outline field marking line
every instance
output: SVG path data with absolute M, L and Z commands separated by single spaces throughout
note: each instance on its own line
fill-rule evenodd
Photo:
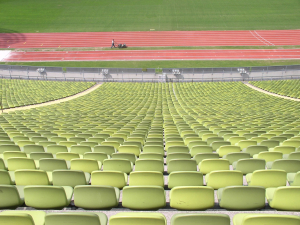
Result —
M 256 35 L 251 32 L 253 31 L 249 31 L 253 37 L 254 37 L 261 42 L 266 45 L 269 46 L 269 44 L 265 43 L 263 40 L 259 39 Z
M 260 38 L 274 46 L 276 46 L 274 44 L 267 40 L 262 37 L 261 38 L 261 34 L 260 36 L 256 31 L 254 31 Z
M 34 108 L 36 108 L 51 105 L 60 103 L 72 100 L 82 96 L 86 95 L 95 90 L 100 86 L 101 86 L 102 83 L 98 83 L 85 90 L 74 95 L 59 99 L 43 103 L 39 103 L 39 104 L 25 106 L 13 108 L 5 109 L 4 108 L 3 113 L 16 111 L 29 109 Z M 2 114 L 1 110 L 0 113 L 1 114 Z
M 249 83 L 245 81 L 244 83 L 243 81 L 244 84 L 253 89 L 260 92 L 273 96 L 278 97 L 285 99 L 296 101 L 300 102 L 300 99 L 293 98 L 277 94 L 264 90 Z

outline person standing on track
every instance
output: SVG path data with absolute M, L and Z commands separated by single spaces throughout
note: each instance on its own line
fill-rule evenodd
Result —
M 114 38 L 113 40 L 112 38 L 112 43 L 111 48 L 114 47 L 115 48 Z

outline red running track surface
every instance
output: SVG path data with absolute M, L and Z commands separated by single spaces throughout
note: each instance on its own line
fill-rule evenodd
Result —
M 132 50 L 134 51 L 126 50 L 100 51 L 70 51 L 68 52 L 64 51 L 42 52 L 11 52 L 9 56 L 2 61 L 10 62 L 35 61 L 109 61 L 154 60 L 249 60 L 278 59 L 300 59 L 300 49 L 250 49 L 246 50 Z
M 71 33 L 0 33 L 0 48 L 49 48 L 82 47 L 111 47 L 111 40 L 114 38 L 117 43 L 126 43 L 129 47 L 178 46 L 262 46 L 285 45 L 300 45 L 300 30 L 253 30 L 251 31 L 157 31 L 135 32 L 93 32 Z

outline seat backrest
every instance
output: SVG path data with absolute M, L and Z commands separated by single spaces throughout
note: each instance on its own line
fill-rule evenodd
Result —
M 137 156 L 139 156 L 141 152 L 141 150 L 138 146 L 132 145 L 133 146 L 129 145 L 120 145 L 118 151 L 121 153 L 132 153 L 136 155 Z
M 71 170 L 80 170 L 88 173 L 92 173 L 93 171 L 100 170 L 102 165 L 100 164 L 102 163 L 94 159 L 72 159 L 71 162 Z
M 132 171 L 133 167 L 133 165 L 129 160 L 125 159 L 106 159 L 108 160 L 104 160 L 103 165 L 103 171 L 120 171 L 124 173 L 128 174 Z
M 6 151 L 17 151 L 17 152 L 21 151 L 20 147 L 17 145 L 13 145 L 13 144 L 11 145 L 7 144 L 5 145 L 0 145 L 0 154 L 2 154 Z
M 92 150 L 90 146 L 76 145 L 77 146 L 72 146 L 70 147 L 70 151 L 71 153 L 75 153 L 83 155 L 83 154 L 88 152 L 92 152 Z
M 23 151 L 27 154 L 29 154 L 33 152 L 45 152 L 44 147 L 40 145 L 26 145 L 23 147 Z
M 274 161 L 278 159 L 282 159 L 283 155 L 281 152 L 260 152 L 257 157 L 257 158 L 262 159 L 263 159 L 267 162 L 269 162 Z
M 135 167 L 135 171 L 155 171 L 162 172 L 163 174 L 164 169 L 164 165 L 163 161 L 155 159 L 138 159 L 136 162 Z
M 12 225 L 35 225 L 35 223 L 31 215 L 25 212 L 24 210 L 24 213 L 12 214 L 5 213 L 8 211 L 3 211 L 5 212 L 0 213 L 0 220 L 1 224 Z
M 199 172 L 193 171 L 179 171 L 175 172 L 171 172 L 168 177 L 168 188 L 171 189 L 174 187 L 179 186 L 202 186 L 203 184 L 203 174 Z
M 23 203 L 22 202 L 20 198 L 20 195 L 16 186 L 12 185 L 0 185 L 0 200 L 1 198 L 0 204 L 0 208 L 6 208 L 16 207 Z
M 46 149 L 47 149 L 47 152 L 54 154 L 56 154 L 60 152 L 68 152 L 68 150 L 67 146 L 61 145 L 48 145 Z
M 7 161 L 8 166 L 8 170 L 13 171 L 20 169 L 36 169 L 36 165 L 33 159 L 25 158 L 9 158 Z
M 203 159 L 199 164 L 199 170 L 204 174 L 210 173 L 211 171 L 218 170 L 229 170 L 229 166 L 230 166 L 229 160 L 225 159 Z
M 46 159 L 40 159 L 39 162 L 40 170 L 49 171 L 57 170 L 59 169 L 63 169 L 67 170 L 68 168 L 66 161 L 63 159 L 50 159 L 44 158 Z
M 60 152 L 56 154 L 56 158 L 59 159 L 63 159 L 67 161 L 71 161 L 73 159 L 79 159 L 80 157 L 81 156 L 77 153 L 65 152 Z
M 161 172 L 149 171 L 133 171 L 135 172 L 131 172 L 130 175 L 129 186 L 141 186 L 145 185 L 147 186 L 151 186 L 151 185 L 164 187 L 164 177 L 162 173 Z
M 272 165 L 272 169 L 278 169 L 286 171 L 288 173 L 295 173 L 299 171 L 300 171 L 300 160 L 296 159 L 277 159 L 279 160 L 275 160 Z
M 85 175 L 83 171 L 69 170 L 56 170 L 52 172 L 53 185 L 56 186 L 70 186 L 74 188 L 77 185 L 85 185 L 87 184 Z
M 272 169 L 270 170 L 257 170 L 252 173 L 251 181 L 250 185 L 253 186 L 262 186 L 266 188 L 271 187 L 285 186 L 286 185 L 286 181 L 287 173 L 283 170 L 278 170 Z
M 10 158 L 16 157 L 23 158 L 27 158 L 27 157 L 26 153 L 22 152 L 18 152 L 12 151 L 13 152 L 9 151 L 7 151 L 3 153 L 3 159 L 6 160 Z
M 223 214 L 219 214 L 197 213 L 179 213 L 181 214 L 176 214 L 172 216 L 171 221 L 171 225 L 189 225 L 200 224 L 204 224 L 215 225 L 213 224 L 222 225 L 230 225 L 230 217 L 227 215 Z
M 19 170 L 15 171 L 15 179 L 16 185 L 20 185 L 24 186 L 29 185 L 50 185 L 49 179 L 47 174 L 45 171 L 39 170 L 30 170 L 27 169 L 23 170 Z
M 0 170 L 0 185 L 12 185 L 14 184 L 8 171 L 1 169 Z
M 106 185 L 116 187 L 120 189 L 122 189 L 127 183 L 127 177 L 126 173 L 121 172 L 117 171 L 93 171 L 91 175 L 91 185 Z
M 114 146 L 108 146 L 98 145 L 94 147 L 94 152 L 97 152 L 104 153 L 111 156 L 112 154 L 116 152 L 116 148 L 115 150 Z
M 264 170 L 266 166 L 266 161 L 262 159 L 256 159 L 250 158 L 252 159 L 240 159 L 237 161 L 236 162 L 236 170 L 240 171 L 244 174 L 252 173 L 253 171 L 258 170 Z
M 170 160 L 167 166 L 167 172 L 170 173 L 176 171 L 197 171 L 197 165 L 195 160 L 193 159 L 174 159 Z
M 167 154 L 172 153 L 189 153 L 189 148 L 186 146 L 170 146 L 167 151 Z
M 250 225 L 263 224 L 282 225 L 282 224 L 289 225 L 297 225 L 300 223 L 300 219 L 299 216 L 288 215 L 270 214 L 265 214 L 251 213 L 246 214 L 240 213 L 241 214 L 236 214 L 233 219 L 233 223 L 235 224 Z
M 252 146 L 248 146 L 245 151 L 246 152 L 250 154 L 251 156 L 252 157 L 254 156 L 252 155 L 259 154 L 260 152 L 267 151 L 268 151 L 268 147 L 266 146 L 258 145 L 254 145 Z

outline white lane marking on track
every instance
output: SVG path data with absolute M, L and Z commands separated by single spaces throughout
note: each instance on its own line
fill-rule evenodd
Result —
M 0 51 L 0 61 L 4 60 L 8 57 L 10 56 L 11 50 L 2 50 L 4 51 Z
M 256 35 L 257 35 L 262 39 L 272 45 L 275 46 L 274 44 L 260 36 L 256 31 L 254 31 Z
M 266 45 L 269 46 L 269 44 L 262 40 L 254 34 L 251 32 L 253 31 L 248 31 L 252 34 L 250 35 L 253 35 L 253 37 L 254 37 L 261 42 Z

